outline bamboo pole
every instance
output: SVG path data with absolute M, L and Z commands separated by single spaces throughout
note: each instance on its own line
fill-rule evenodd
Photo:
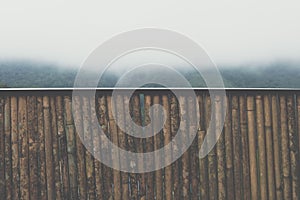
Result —
M 243 183 L 242 185 L 243 189 L 243 196 L 245 200 L 249 200 L 251 199 L 250 184 L 250 178 L 249 159 L 249 151 L 248 138 L 247 121 L 246 102 L 245 97 L 246 96 L 242 95 L 240 96 L 239 97 L 239 101 L 240 121 L 240 130 L 242 146 L 242 169 L 243 173 L 242 177 Z
M 109 159 L 111 159 L 110 149 L 108 149 L 108 144 L 105 142 L 104 137 L 106 137 L 110 140 L 110 134 L 108 130 L 109 128 L 107 109 L 107 107 L 106 96 L 104 95 L 98 97 L 98 107 L 97 111 L 99 112 L 99 123 L 101 127 L 101 128 L 105 135 L 101 135 L 100 139 L 101 143 L 101 153 L 104 158 L 110 162 L 113 162 Z M 112 173 L 112 169 L 106 166 L 107 165 L 102 165 L 103 174 L 102 178 L 103 186 L 103 199 L 111 199 L 113 198 L 112 191 L 112 179 L 113 175 Z
M 63 108 L 62 97 L 60 96 L 56 96 L 56 106 L 57 124 L 57 128 L 59 147 L 59 152 L 60 154 L 59 159 L 59 163 L 61 178 L 63 195 L 62 196 L 63 199 L 69 199 L 71 198 L 70 193 L 69 182 L 69 178 L 68 173 L 69 175 L 68 166 L 68 158 L 67 147 L 66 134 L 64 124 Z
M 168 95 L 163 95 L 162 98 L 162 104 L 164 111 L 166 115 L 166 119 L 165 123 L 163 127 L 163 134 L 164 142 L 164 146 L 169 144 L 170 143 L 172 138 L 171 137 L 170 117 L 170 110 L 169 99 Z M 172 199 L 172 169 L 171 165 L 169 165 L 165 168 L 164 183 L 165 181 L 164 188 L 164 195 L 166 199 Z M 169 162 L 171 161 L 172 157 L 172 153 L 164 152 L 164 161 Z
M 199 186 L 199 174 L 198 170 L 199 162 L 198 156 L 199 158 L 199 151 L 197 147 L 198 143 L 198 139 L 196 136 L 189 150 L 190 156 L 190 179 L 191 177 L 190 186 L 190 198 L 195 200 L 199 198 L 198 190 Z M 196 109 L 197 101 L 197 97 L 196 100 L 193 96 L 189 96 L 187 100 L 188 100 L 188 130 L 190 134 L 194 134 L 197 133 L 198 127 L 198 126 L 197 115 L 199 110 Z
M 90 152 L 88 152 L 94 150 L 93 149 L 93 141 L 92 130 L 90 127 L 91 116 L 90 115 L 90 106 L 89 102 L 91 97 L 83 96 L 83 102 L 82 106 L 83 116 L 83 129 L 84 127 L 83 137 L 85 144 L 85 167 L 86 171 L 87 191 L 87 199 L 95 199 L 95 182 L 94 163 L 93 158 Z
M 38 136 L 39 150 L 38 158 L 39 162 L 38 165 L 40 170 L 39 171 L 39 186 L 40 190 L 39 191 L 39 199 L 45 200 L 46 198 L 47 200 L 47 189 L 46 170 L 46 164 L 45 145 L 45 139 L 44 126 L 43 107 L 43 98 L 41 97 L 37 97 L 37 103 L 38 131 Z
M 65 122 L 67 141 L 68 162 L 69 166 L 69 177 L 70 185 L 71 199 L 77 199 L 78 197 L 78 193 L 77 172 L 77 167 L 76 162 L 77 164 L 76 153 L 76 141 L 75 130 L 72 115 L 72 109 L 71 100 L 70 96 L 64 96 L 64 102 L 65 114 L 64 112 L 65 118 Z
M 280 138 L 279 134 L 278 117 L 279 113 L 278 106 L 278 96 L 276 95 L 272 95 L 272 130 L 274 155 L 274 163 L 275 179 L 276 199 L 283 199 L 282 192 L 281 170 L 281 166 L 280 149 Z
M 267 198 L 268 191 L 267 182 L 266 162 L 266 158 L 265 139 L 264 123 L 263 114 L 263 105 L 262 98 L 260 95 L 256 96 L 256 119 L 257 127 L 258 143 L 258 147 L 259 155 L 258 153 L 259 159 L 259 174 L 260 192 L 260 196 L 262 200 L 268 199 Z
M 209 199 L 209 191 L 208 172 L 208 163 L 207 156 L 204 158 L 200 159 L 199 164 L 199 181 L 200 199 Z M 197 96 L 197 98 L 199 106 L 199 113 L 197 113 L 199 118 L 198 140 L 198 147 L 199 151 L 202 147 L 205 149 L 206 149 L 206 143 L 204 143 L 204 139 L 206 134 L 205 127 L 205 115 L 203 95 L 201 95 L 201 94 Z
M 4 122 L 4 115 L 5 115 L 4 111 L 4 107 L 5 101 L 4 103 L 4 98 L 0 96 L 0 197 L 1 199 L 5 199 L 6 197 L 6 191 L 5 166 L 5 139 Z
M 223 132 L 221 132 L 219 138 L 219 139 L 216 145 L 217 145 L 217 161 L 218 169 L 217 167 L 218 177 L 218 199 L 226 200 L 226 183 L 225 164 L 225 137 Z M 221 121 L 223 114 L 222 106 L 224 105 L 224 98 L 223 100 L 220 96 L 216 96 L 215 99 L 216 103 L 215 104 L 215 109 L 216 117 L 215 115 L 216 125 L 216 129 L 218 132 L 219 128 L 221 131 Z
M 13 96 L 15 97 L 11 97 L 11 122 L 12 146 L 12 173 L 13 177 L 12 184 L 13 198 L 11 199 L 19 199 L 20 197 L 20 181 L 19 183 L 20 177 L 20 173 L 19 168 L 20 170 L 19 159 L 19 143 L 18 124 L 18 102 L 17 97 Z
M 242 197 L 242 175 L 240 172 L 242 171 L 242 167 L 241 158 L 242 158 L 241 151 L 243 149 L 240 149 L 241 145 L 241 137 L 239 123 L 239 107 L 238 96 L 233 96 L 232 99 L 232 127 L 233 145 L 233 149 L 234 161 L 233 159 L 234 167 L 234 180 L 235 198 L 237 199 L 241 199 Z
M 266 147 L 267 167 L 267 171 L 268 191 L 268 198 L 271 199 L 276 199 L 275 188 L 275 182 L 274 175 L 275 177 L 274 170 L 274 163 L 273 152 L 274 154 L 273 148 L 272 129 L 271 109 L 270 102 L 270 96 L 268 95 L 264 95 L 264 122 L 266 123 L 264 123 L 266 138 Z
M 34 96 L 27 96 L 27 112 L 28 120 L 29 148 L 29 163 L 30 191 L 30 198 L 33 199 L 38 199 L 38 193 L 39 183 L 38 178 L 39 180 L 38 167 L 38 133 L 37 135 L 38 130 L 38 126 L 36 104 L 36 97 Z
M 208 157 L 208 166 L 209 186 L 209 199 L 217 199 L 218 197 L 218 190 L 217 171 L 217 162 L 216 153 L 216 149 L 215 147 L 209 152 Z M 215 126 L 215 124 L 211 123 L 211 116 L 215 117 L 214 112 L 213 114 L 211 110 L 213 105 L 211 103 L 211 97 L 207 95 L 205 101 L 205 114 L 206 120 L 205 118 L 206 130 L 206 134 L 209 134 L 210 136 L 207 141 L 209 147 L 211 144 L 215 139 L 215 134 L 216 133 L 208 132 L 213 130 L 213 126 Z
M 161 169 L 155 171 L 155 196 L 157 200 L 159 200 L 163 199 L 163 170 Z M 153 118 L 152 116 L 154 130 L 157 130 L 157 126 L 158 128 L 161 124 L 161 113 L 158 112 L 158 109 L 154 109 Z M 162 145 L 163 144 L 162 140 L 163 142 L 162 136 L 160 131 L 154 138 L 154 144 L 155 150 L 159 149 Z M 156 95 L 154 96 L 153 97 L 153 104 L 160 104 L 160 96 Z M 155 161 L 156 165 L 161 162 L 163 162 L 162 157 L 162 155 L 157 155 L 159 156 L 155 157 Z
M 100 161 L 99 161 L 96 159 L 94 159 L 95 173 L 95 187 L 96 199 L 103 199 L 103 181 L 102 176 L 103 178 L 103 172 L 102 167 Z M 101 148 L 100 146 L 99 148 Z
M 299 145 L 298 151 L 300 152 L 300 97 L 298 94 L 296 98 L 297 98 L 296 102 L 297 100 L 297 116 L 298 122 L 297 120 L 298 124 L 297 122 L 298 126 L 297 128 L 298 132 L 298 147 Z M 300 158 L 300 153 L 299 154 L 299 160 Z
M 146 180 L 147 184 L 146 191 L 146 199 L 154 199 L 154 178 L 155 174 L 154 172 L 150 172 L 146 174 Z M 145 123 L 145 126 L 152 123 L 150 116 L 152 116 L 152 113 L 150 112 L 151 100 L 151 96 L 149 95 L 145 95 L 144 100 L 145 104 L 144 102 Z M 152 152 L 153 150 L 154 144 L 153 137 L 150 137 L 146 139 L 146 152 Z M 148 166 L 149 167 L 153 165 L 154 161 L 154 159 L 152 160 L 148 160 L 146 163 Z M 151 129 L 147 129 L 152 133 L 148 133 L 149 134 L 153 133 L 152 132 L 152 127 Z
M 282 173 L 283 179 L 283 193 L 284 199 L 292 199 L 291 193 L 290 170 L 290 165 L 289 146 L 289 139 L 287 123 L 287 118 L 286 101 L 286 97 L 284 96 L 280 96 L 280 111 L 281 131 L 281 141 L 282 165 L 283 175 Z
M 130 199 L 138 199 L 138 184 L 137 175 L 133 173 L 129 173 L 129 181 L 130 186 L 129 191 Z M 132 133 L 134 132 L 133 128 L 130 122 L 132 120 L 133 112 L 133 106 L 129 96 L 125 95 L 124 98 L 125 105 L 128 105 L 129 107 L 130 115 L 126 115 L 125 118 L 126 131 L 127 130 L 128 130 Z M 127 138 L 127 142 L 129 151 L 136 152 L 136 141 L 133 136 L 128 135 Z M 131 165 L 129 166 L 133 168 L 135 167 L 137 163 L 133 162 L 128 163 Z
M 133 96 L 133 102 L 132 100 L 133 106 L 133 117 L 135 122 L 138 126 L 142 126 L 141 115 L 141 109 L 140 94 L 138 94 Z M 143 174 L 138 174 L 138 198 L 143 200 L 144 199 L 145 199 L 146 186 L 145 179 L 145 175 Z M 143 153 L 144 151 L 144 143 L 143 145 L 144 139 L 140 138 L 141 139 L 135 138 L 137 147 L 137 152 Z M 144 168 L 144 161 L 142 157 L 142 160 L 138 160 L 137 166 L 138 164 L 138 168 L 141 172 Z
M 74 103 L 72 106 L 76 108 L 74 109 L 73 107 L 74 113 L 74 121 L 76 124 L 76 151 L 75 149 L 77 157 L 77 161 L 78 179 L 77 177 L 78 185 L 78 198 L 83 199 L 87 199 L 87 186 L 88 188 L 87 181 L 86 173 L 85 156 L 85 152 L 86 154 L 85 148 L 82 142 L 83 139 L 84 141 L 83 113 L 84 111 L 82 99 L 80 96 L 74 96 Z
M 29 189 L 29 177 L 28 158 L 29 154 L 28 149 L 28 142 L 27 121 L 27 112 L 26 101 L 26 97 L 22 96 L 21 95 L 18 99 L 18 131 L 20 142 L 20 192 L 21 190 L 20 197 L 22 199 L 28 199 L 30 198 Z
M 100 135 L 98 134 L 100 133 L 97 125 L 99 124 L 97 118 L 93 117 L 91 119 L 92 128 L 91 132 L 92 130 L 93 142 L 92 140 L 93 145 L 93 149 L 94 157 L 93 162 L 94 160 L 95 179 L 95 199 L 103 199 L 103 189 L 102 178 L 103 174 L 102 170 L 101 163 L 97 158 L 96 155 L 101 155 Z M 96 104 L 95 101 L 97 101 L 97 96 L 96 99 L 92 98 L 89 98 L 90 107 L 91 111 L 91 117 L 93 113 L 96 114 Z M 91 106 L 94 104 L 95 106 Z
M 116 200 L 120 200 L 121 198 L 121 194 L 120 171 L 116 170 L 117 167 L 118 169 L 120 164 L 119 161 L 119 156 L 118 152 L 111 152 L 113 164 L 113 179 L 114 199 Z M 107 103 L 109 122 L 109 127 L 111 135 L 111 139 L 114 144 L 118 146 L 118 139 L 117 130 L 116 119 L 113 117 L 117 115 L 113 115 L 112 104 L 116 102 L 112 102 L 112 100 L 111 96 L 107 96 Z
M 292 185 L 291 183 L 292 189 L 292 199 L 298 199 L 300 198 L 299 193 L 299 179 L 299 169 L 300 171 L 299 164 L 299 160 L 298 139 L 295 124 L 295 100 L 293 95 L 289 95 L 287 98 L 287 103 L 288 123 L 289 143 L 290 156 L 291 168 L 291 177 Z
M 171 137 L 170 116 L 170 110 L 169 99 L 167 95 L 163 95 L 162 98 L 162 103 L 164 110 L 164 111 L 166 114 L 166 121 L 163 127 L 164 141 L 164 146 L 168 145 L 171 141 Z M 165 181 L 164 187 L 165 195 L 165 199 L 170 200 L 172 199 L 172 166 L 170 165 L 165 168 L 165 174 L 164 183 Z M 172 154 L 165 152 L 164 159 L 167 162 L 171 162 Z
M 170 102 L 171 128 L 171 134 L 173 139 L 176 135 L 179 127 L 179 114 L 178 101 L 176 97 L 177 96 L 171 95 Z M 180 199 L 180 172 L 179 174 L 180 159 L 177 159 L 173 164 L 173 181 L 173 199 Z M 172 147 L 172 151 L 175 153 L 171 155 L 173 155 L 177 152 L 179 151 L 180 147 L 179 145 L 173 144 Z
M 226 163 L 226 179 L 227 191 L 226 191 L 228 200 L 229 199 L 234 199 L 234 179 L 233 160 L 233 149 L 232 136 L 232 132 L 231 115 L 232 117 L 231 108 L 231 96 L 227 96 L 226 99 L 227 97 L 226 105 L 227 103 L 227 108 L 224 126 L 225 147 L 225 151 L 226 159 L 225 157 Z
M 118 129 L 118 139 L 119 147 L 125 150 L 127 147 L 127 140 L 126 133 L 122 130 L 119 127 L 125 127 L 125 122 L 124 107 L 124 102 L 122 94 L 117 96 L 116 104 L 118 109 L 115 111 L 118 113 L 117 116 L 117 124 L 119 125 Z M 121 173 L 121 186 L 122 190 L 121 197 L 123 199 L 129 199 L 129 178 L 128 173 L 123 172 L 119 172 Z M 123 159 L 123 162 L 125 162 L 120 164 L 122 165 L 129 166 L 129 164 L 126 159 Z
M 256 138 L 255 119 L 255 113 L 254 115 L 255 110 L 254 101 L 254 97 L 252 96 L 247 96 L 247 109 L 248 129 L 248 133 L 249 149 L 250 169 L 250 173 L 251 193 L 251 199 L 258 199 L 258 185 L 257 168 L 256 149 L 256 142 L 257 136 Z
M 47 187 L 47 193 L 48 199 L 54 199 L 55 197 L 54 180 L 53 161 L 52 144 L 53 146 L 51 131 L 50 111 L 49 108 L 50 104 L 48 95 L 43 97 L 44 118 L 44 122 L 45 142 L 46 162 Z
M 13 195 L 12 187 L 13 189 L 12 180 L 12 151 L 11 146 L 12 148 L 11 137 L 11 110 L 10 97 L 6 97 L 5 101 L 4 112 L 4 119 L 5 143 L 5 170 L 6 190 L 6 199 L 8 200 L 12 199 Z
M 54 96 L 50 96 L 50 116 L 51 126 L 52 146 L 53 161 L 54 181 L 54 187 L 55 195 L 56 199 L 63 199 L 62 194 L 61 187 L 62 189 L 61 181 L 60 177 L 61 177 L 60 171 L 59 160 L 59 148 L 58 139 L 57 120 L 56 111 L 55 98 Z

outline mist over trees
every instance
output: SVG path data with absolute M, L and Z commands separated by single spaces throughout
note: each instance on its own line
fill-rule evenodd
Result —
M 0 87 L 16 87 L 23 88 L 27 87 L 31 88 L 72 87 L 77 73 L 77 68 L 64 67 L 49 63 L 24 61 L 0 61 Z M 275 63 L 270 65 L 264 66 L 249 67 L 245 66 L 237 67 L 220 67 L 220 72 L 224 81 L 225 87 L 232 88 L 230 87 L 239 88 L 261 88 L 259 87 L 268 88 L 300 88 L 300 68 L 298 65 L 286 63 Z M 201 77 L 201 75 L 192 71 L 187 70 L 183 70 L 182 74 L 190 83 L 194 87 L 206 87 L 205 83 Z M 100 87 L 113 87 L 116 83 L 118 79 L 117 75 L 111 72 L 106 72 L 100 82 Z M 133 78 L 139 79 L 138 78 L 142 79 L 147 76 L 152 76 L 153 74 L 140 74 Z M 147 84 L 146 87 L 157 87 L 157 84 Z M 172 78 L 166 74 L 164 77 L 165 79 Z M 181 87 L 179 85 L 175 87 Z

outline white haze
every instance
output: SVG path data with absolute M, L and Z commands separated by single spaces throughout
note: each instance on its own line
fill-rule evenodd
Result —
M 28 59 L 49 61 L 71 66 L 79 66 L 94 48 L 115 34 L 134 29 L 145 27 L 153 27 L 170 29 L 185 34 L 203 46 L 217 65 L 236 65 L 248 63 L 270 63 L 278 60 L 299 61 L 300 43 L 300 2 L 288 0 L 284 1 L 271 0 L 219 1 L 214 0 L 200 1 L 195 0 L 187 1 L 176 1 L 172 0 L 160 1 L 140 1 L 136 0 L 122 1 L 76 1 L 72 0 L 58 1 L 39 1 L 35 0 L 19 1 L 1 1 L 0 6 L 0 59 Z

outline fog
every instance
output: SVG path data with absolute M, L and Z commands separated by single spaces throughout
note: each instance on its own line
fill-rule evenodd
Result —
M 300 49 L 300 1 L 253 0 L 239 1 L 173 1 L 140 1 L 136 0 L 128 1 L 108 1 L 104 2 L 98 1 L 43 1 L 29 0 L 27 1 L 1 1 L 0 10 L 0 59 L 22 59 L 48 61 L 67 66 L 80 66 L 92 50 L 106 40 L 119 33 L 138 28 L 149 27 L 164 28 L 176 31 L 188 36 L 204 47 L 214 62 L 220 66 L 227 66 L 253 64 L 266 64 L 278 61 L 298 62 Z

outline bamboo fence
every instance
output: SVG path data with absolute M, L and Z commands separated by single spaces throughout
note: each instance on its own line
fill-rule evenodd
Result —
M 162 89 L 154 90 L 138 90 L 130 97 L 126 95 L 118 95 L 116 99 L 112 99 L 111 90 L 98 90 L 94 99 L 76 96 L 72 106 L 72 90 L 42 91 L 0 91 L 0 199 L 106 199 L 104 200 L 135 199 L 149 200 L 156 199 L 221 199 L 225 200 L 256 199 L 267 200 L 300 199 L 300 136 L 300 90 L 265 90 L 261 89 L 245 90 L 228 90 L 226 98 L 217 97 L 214 105 L 207 90 L 196 90 L 197 98 L 181 95 L 178 100 L 171 91 Z M 97 152 L 107 159 L 112 159 L 112 153 L 107 144 L 99 142 L 104 138 L 97 137 L 98 129 L 91 126 L 92 123 L 99 123 L 107 138 L 122 149 L 134 152 L 150 152 L 170 143 L 179 129 L 183 133 L 193 132 L 198 133 L 188 150 L 178 159 L 170 165 L 156 171 L 140 174 L 115 170 L 99 162 L 82 144 L 81 139 L 88 142 L 92 151 Z M 200 146 L 206 147 L 212 140 L 203 140 L 210 130 L 208 126 L 221 127 L 221 117 L 225 117 L 224 127 L 217 143 L 206 157 L 199 159 Z M 134 132 L 134 128 L 128 122 L 132 119 L 138 125 L 143 126 L 152 125 L 148 131 L 163 127 L 154 137 L 139 138 L 126 134 L 118 125 Z M 173 157 L 164 153 L 153 159 L 136 163 L 122 163 L 142 170 L 153 163 L 169 162 Z M 150 109 L 153 104 L 159 104 L 164 108 L 166 122 L 161 124 L 162 114 L 157 110 Z M 125 101 L 129 104 L 130 116 L 114 118 L 115 114 L 124 112 Z M 115 167 L 119 167 L 118 151 L 112 161 Z M 172 144 L 172 152 L 178 152 L 183 146 Z M 225 101 L 227 106 L 226 117 L 220 112 Z M 91 112 L 96 112 L 98 121 L 94 122 L 90 116 Z M 188 141 L 188 134 L 183 134 L 181 141 Z M 215 118 L 215 124 L 210 124 L 211 117 Z M 198 127 L 193 125 L 197 118 Z M 212 139 L 218 136 L 213 133 L 208 133 L 213 135 Z M 211 114 L 212 107 L 217 111 Z M 199 105 L 199 112 L 194 108 Z M 76 108 L 73 116 L 72 107 Z M 113 110 L 112 104 L 117 105 Z

